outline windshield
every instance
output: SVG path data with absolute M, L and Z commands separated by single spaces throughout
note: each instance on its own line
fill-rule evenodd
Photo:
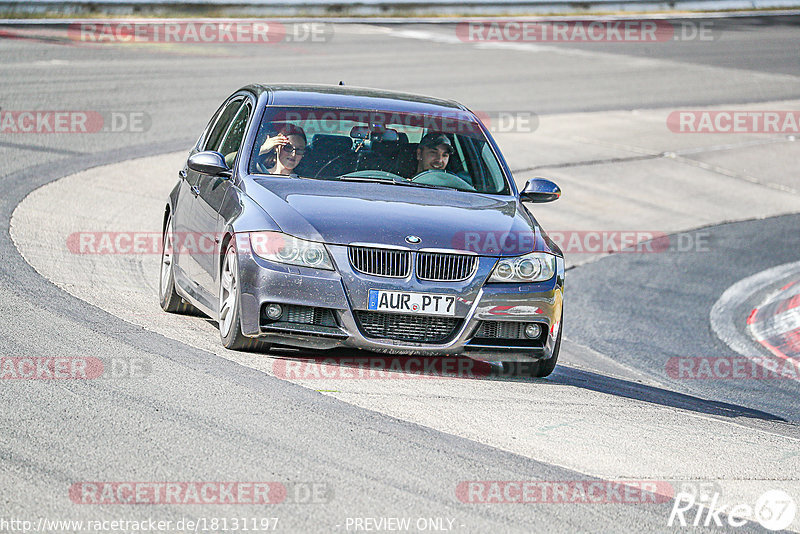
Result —
M 450 116 L 325 108 L 297 108 L 269 107 L 260 126 L 250 163 L 249 172 L 253 174 L 291 174 L 313 179 L 349 181 L 368 181 L 388 184 L 450 189 L 493 194 L 510 194 L 510 189 L 501 167 L 480 125 L 462 111 L 454 109 Z

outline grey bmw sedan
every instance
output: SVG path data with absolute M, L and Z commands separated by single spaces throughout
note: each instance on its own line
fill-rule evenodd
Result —
M 455 355 L 490 361 L 527 362 L 525 374 L 549 376 L 556 364 L 560 347 L 564 276 L 564 257 L 524 204 L 557 200 L 561 190 L 549 180 L 533 177 L 520 192 L 494 139 L 476 115 L 456 102 L 400 93 L 338 86 L 250 85 L 236 92 L 221 105 L 193 147 L 164 211 L 160 295 L 162 309 L 178 313 L 201 312 L 217 320 L 225 348 L 266 350 L 276 346 L 316 349 L 348 348 L 404 355 Z

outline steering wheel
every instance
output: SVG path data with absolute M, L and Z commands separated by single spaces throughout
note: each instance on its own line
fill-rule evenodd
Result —
M 411 178 L 411 181 L 415 181 L 421 177 L 426 178 L 434 177 L 438 175 L 438 173 L 445 173 L 449 175 L 454 174 L 444 169 L 428 169 L 417 174 Z
M 417 174 L 410 181 L 430 185 L 437 185 L 465 191 L 477 191 L 474 187 L 465 180 L 456 174 L 449 171 L 436 169 L 430 169 Z
M 315 179 L 319 177 L 323 172 L 326 169 L 334 163 L 343 158 L 352 154 L 352 153 L 348 152 L 339 155 L 335 157 L 322 166 L 317 172 L 314 177 Z
M 266 162 L 269 152 L 263 154 L 259 154 L 255 159 L 255 166 L 257 170 L 266 174 L 270 174 L 270 169 L 267 167 Z

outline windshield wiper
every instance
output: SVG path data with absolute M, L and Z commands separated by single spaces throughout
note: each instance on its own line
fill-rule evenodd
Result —
M 360 177 L 343 175 L 338 178 L 342 181 L 367 182 L 371 182 L 388 184 L 393 185 L 408 186 L 429 188 L 438 189 L 455 190 L 454 188 L 443 186 L 415 182 L 408 180 L 399 180 L 387 178 L 375 177 Z
M 409 181 L 405 182 L 399 185 L 409 185 L 417 187 L 432 188 L 436 189 L 457 190 L 457 189 L 450 187 L 438 185 L 430 184 Z
M 344 175 L 337 178 L 341 181 L 369 182 L 385 183 L 390 184 L 394 184 L 403 183 L 396 180 L 387 178 L 374 177 L 356 176 L 350 176 Z

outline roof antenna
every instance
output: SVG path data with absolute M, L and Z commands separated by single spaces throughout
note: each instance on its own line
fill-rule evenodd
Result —
M 344 86 L 345 85 L 343 81 L 340 80 L 338 85 L 340 86 Z

